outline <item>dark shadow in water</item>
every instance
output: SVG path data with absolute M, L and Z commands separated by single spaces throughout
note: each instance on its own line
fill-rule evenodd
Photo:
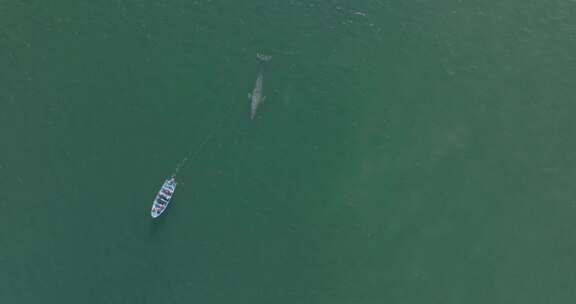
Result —
M 148 215 L 150 220 L 149 229 L 149 233 L 150 237 L 154 237 L 159 233 L 163 232 L 165 229 L 166 222 L 170 220 L 171 215 L 175 215 L 173 213 L 177 212 L 177 201 L 171 201 L 170 205 L 167 208 L 162 214 L 162 215 L 157 218 L 153 219 Z
M 153 237 L 162 231 L 168 216 L 168 210 L 169 212 L 168 208 L 160 217 L 154 219 L 150 217 L 149 230 L 149 234 L 152 238 Z

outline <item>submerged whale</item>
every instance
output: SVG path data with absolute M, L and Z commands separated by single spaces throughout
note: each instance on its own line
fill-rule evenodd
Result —
M 261 102 L 265 100 L 265 98 L 262 93 L 263 89 L 263 63 L 271 60 L 272 56 L 263 54 L 257 54 L 257 58 L 259 59 L 261 66 L 257 76 L 255 86 L 252 92 L 248 94 L 249 98 L 251 101 L 251 112 L 250 119 L 254 119 L 258 108 Z

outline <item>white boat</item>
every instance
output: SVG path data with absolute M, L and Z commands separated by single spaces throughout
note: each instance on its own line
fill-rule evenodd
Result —
M 152 218 L 156 218 L 160 216 L 165 210 L 170 202 L 176 187 L 177 183 L 174 176 L 172 178 L 165 180 L 161 188 L 157 194 L 152 205 L 151 214 Z

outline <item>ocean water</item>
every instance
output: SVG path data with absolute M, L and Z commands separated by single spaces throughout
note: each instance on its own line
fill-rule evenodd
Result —
M 576 57 L 576 1 L 439 1 L 306 1 L 140 0 L 76 1 L 4 0 L 0 2 L 0 200 L 0 298 L 2 303 L 319 303 L 341 304 L 406 303 L 573 303 L 576 299 L 576 140 Z M 158 220 L 151 220 L 149 211 L 156 191 L 185 156 L 191 157 L 177 174 L 179 184 L 170 207 Z M 264 75 L 264 101 L 251 121 L 248 95 L 261 68 Z M 256 53 L 270 54 L 273 60 L 260 66 Z

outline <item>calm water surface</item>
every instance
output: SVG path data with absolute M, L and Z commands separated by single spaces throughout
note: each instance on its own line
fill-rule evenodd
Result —
M 138 0 L 80 1 L 1 0 L 0 5 L 0 246 L 0 302 L 5 303 L 318 303 L 334 304 L 419 303 L 572 303 L 576 301 L 576 140 L 576 85 L 576 1 L 438 1 L 230 1 Z M 148 213 L 156 190 L 188 151 L 198 151 L 179 173 L 179 187 L 167 212 L 154 222 Z M 274 56 L 264 68 L 264 102 L 251 122 L 248 96 L 258 72 L 257 51 Z M 213 136 L 201 151 L 199 145 L 213 132 Z

